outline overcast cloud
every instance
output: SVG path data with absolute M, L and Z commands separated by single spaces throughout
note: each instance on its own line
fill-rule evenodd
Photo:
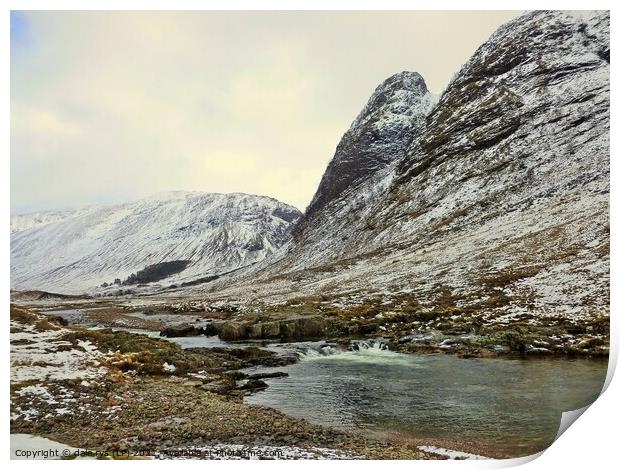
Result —
M 338 142 L 377 85 L 392 74 L 405 70 L 420 72 L 433 94 L 441 92 L 455 72 L 496 28 L 518 12 L 30 12 L 11 13 L 11 211 L 15 213 L 131 200 L 167 190 L 196 190 L 210 192 L 241 192 L 269 195 L 303 210 L 310 200 Z

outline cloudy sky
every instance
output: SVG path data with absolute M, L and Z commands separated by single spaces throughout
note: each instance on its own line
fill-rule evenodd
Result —
M 242 192 L 268 195 L 305 209 L 338 142 L 377 85 L 387 77 L 404 69 L 421 73 L 432 93 L 440 93 L 460 66 L 499 25 L 517 16 L 517 12 L 479 12 L 11 12 L 11 212 L 18 213 L 102 203 L 122 202 L 169 190 L 196 190 L 210 192 Z

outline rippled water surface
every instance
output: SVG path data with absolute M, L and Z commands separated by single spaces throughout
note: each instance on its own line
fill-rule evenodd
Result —
M 547 447 L 556 435 L 562 412 L 583 407 L 594 401 L 600 392 L 606 375 L 607 361 L 580 359 L 463 359 L 447 355 L 405 355 L 375 348 L 325 355 L 311 352 L 298 363 L 278 370 L 286 370 L 290 377 L 267 380 L 270 388 L 246 398 L 246 402 L 270 406 L 292 416 L 304 418 L 316 423 L 335 427 L 397 434 L 408 437 L 469 444 L 477 448 L 490 449 L 489 455 L 506 456 L 526 455 Z

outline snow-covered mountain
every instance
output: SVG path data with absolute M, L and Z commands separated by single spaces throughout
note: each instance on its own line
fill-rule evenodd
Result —
M 11 235 L 11 289 L 39 289 L 73 293 L 87 292 L 104 283 L 113 284 L 115 279 L 122 281 L 129 279 L 128 288 L 144 278 L 129 278 L 149 266 L 158 265 L 150 269 L 151 279 L 156 279 L 167 273 L 172 273 L 159 281 L 162 285 L 181 284 L 215 276 L 260 261 L 289 241 L 292 226 L 302 214 L 297 209 L 268 197 L 242 194 L 216 194 L 192 192 L 170 192 L 126 204 L 88 208 L 65 213 L 37 214 L 29 221 L 23 216 L 17 216 L 14 227 L 31 227 L 13 231 Z
M 391 113 L 382 114 L 382 101 L 371 99 L 366 109 L 377 109 L 374 134 L 383 147 L 394 150 L 385 161 L 372 154 L 373 140 L 367 142 L 354 128 L 345 135 L 331 164 L 309 211 L 294 232 L 294 239 L 276 263 L 253 272 L 254 302 L 285 302 L 289 299 L 337 298 L 339 305 L 406 301 L 421 311 L 447 305 L 446 311 L 495 321 L 526 320 L 528 315 L 581 319 L 609 315 L 609 12 L 535 11 L 501 26 L 457 73 L 432 110 L 406 92 L 388 92 L 390 109 L 411 109 L 396 120 L 395 130 L 381 135 L 382 121 L 392 124 Z M 237 286 L 229 284 L 212 297 L 247 299 L 241 281 Z M 360 178 L 350 176 L 358 157 L 362 168 L 372 168 Z M 395 88 L 405 82 L 396 79 Z
M 11 234 L 20 231 L 42 226 L 75 216 L 86 213 L 93 208 L 91 207 L 75 209 L 59 210 L 42 211 L 30 213 L 13 215 L 11 216 L 10 225 Z
M 398 159 L 424 124 L 424 120 L 431 108 L 434 98 L 428 91 L 425 81 L 418 73 L 405 71 L 390 77 L 377 87 L 364 108 L 354 121 L 337 146 L 336 153 L 326 169 L 319 186 L 305 214 L 309 219 L 348 189 L 360 184 Z
M 323 263 L 348 256 L 337 247 L 349 238 L 351 230 L 360 223 L 389 187 L 398 163 L 402 159 L 407 148 L 424 128 L 426 117 L 437 100 L 429 91 L 422 76 L 415 72 L 404 71 L 390 77 L 378 86 L 363 109 L 342 138 L 314 196 L 303 217 L 294 229 L 294 241 L 283 264 L 290 263 L 299 268 L 317 262 Z
M 392 311 L 457 321 L 475 331 L 481 323 L 541 325 L 542 318 L 549 324 L 596 321 L 609 315 L 609 12 L 532 11 L 500 27 L 458 71 L 436 104 L 421 76 L 413 71 L 396 74 L 379 86 L 343 138 L 303 219 L 297 210 L 267 198 L 241 195 L 173 195 L 102 209 L 12 234 L 12 288 L 39 288 L 73 292 L 117 278 L 126 279 L 149 265 L 171 262 L 164 270 L 183 270 L 160 281 L 163 285 L 178 284 L 243 268 L 207 283 L 186 285 L 181 293 L 190 298 L 285 306 L 287 313 L 294 307 L 362 311 L 370 315 L 388 304 Z

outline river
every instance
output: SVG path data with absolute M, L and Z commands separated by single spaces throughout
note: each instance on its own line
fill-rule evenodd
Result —
M 599 360 L 555 358 L 546 359 L 460 358 L 450 355 L 406 355 L 382 349 L 376 344 L 353 351 L 340 351 L 329 348 L 319 353 L 309 348 L 299 362 L 276 370 L 289 372 L 288 378 L 266 379 L 269 388 L 245 398 L 248 403 L 265 405 L 318 424 L 419 440 L 432 440 L 465 450 L 496 456 L 523 456 L 544 449 L 552 442 L 558 430 L 562 412 L 583 407 L 593 402 L 601 391 L 607 371 L 607 361 Z
M 317 424 L 358 431 L 368 435 L 437 443 L 444 446 L 495 457 L 514 457 L 528 455 L 544 449 L 552 442 L 558 430 L 562 412 L 581 408 L 593 402 L 601 391 L 607 373 L 607 360 L 556 357 L 524 359 L 516 358 L 486 358 L 464 359 L 449 354 L 413 355 L 389 351 L 381 342 L 360 342 L 354 344 L 354 350 L 345 350 L 319 342 L 278 344 L 257 342 L 227 343 L 215 337 L 198 336 L 194 337 L 164 338 L 183 347 L 231 347 L 260 346 L 282 354 L 294 354 L 300 357 L 299 362 L 284 367 L 248 369 L 244 372 L 285 371 L 289 377 L 265 379 L 270 387 L 245 398 L 245 402 L 272 407 L 292 416 L 306 419 Z M 73 324 L 79 319 L 79 311 L 68 310 L 55 313 L 66 317 Z M 159 332 L 121 328 L 129 331 L 159 337 Z

